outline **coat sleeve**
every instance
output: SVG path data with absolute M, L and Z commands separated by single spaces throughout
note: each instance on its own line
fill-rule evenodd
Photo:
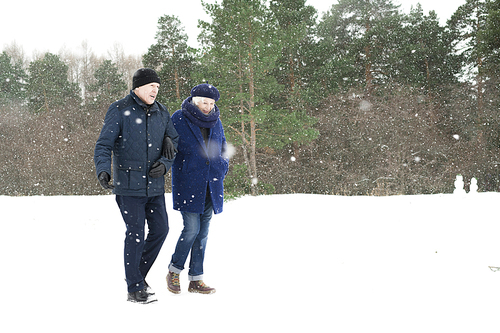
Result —
M 170 137 L 173 143 L 176 148 L 178 147 L 179 136 L 173 124 L 173 122 L 169 116 L 165 134 L 165 135 Z
M 178 147 L 179 137 L 179 136 L 173 124 L 173 122 L 170 117 L 169 115 L 164 135 L 170 137 L 176 149 Z M 173 163 L 175 159 L 167 159 L 166 157 L 162 156 L 160 158 L 160 162 L 164 164 L 166 168 L 167 172 L 169 170 Z
M 226 140 L 223 128 L 221 124 L 221 130 L 222 136 L 221 134 L 222 140 L 221 155 L 223 163 L 225 168 L 225 173 L 223 174 L 227 175 L 229 167 L 229 154 Z
M 121 127 L 118 107 L 113 104 L 109 108 L 105 118 L 104 124 L 94 150 L 94 160 L 97 176 L 103 171 L 111 175 L 111 164 L 112 152 L 115 142 L 119 136 L 121 131 Z

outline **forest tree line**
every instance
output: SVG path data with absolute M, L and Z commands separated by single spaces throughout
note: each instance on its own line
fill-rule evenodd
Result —
M 118 45 L 105 57 L 97 57 L 84 42 L 80 55 L 68 52 L 36 54 L 29 60 L 19 45 L 5 46 L 0 57 L 0 195 L 89 195 L 105 193 L 96 180 L 92 152 L 107 109 L 112 102 L 125 96 L 131 87 L 131 75 L 140 67 L 155 68 L 162 80 L 158 100 L 167 106 L 171 113 L 178 109 L 194 85 L 207 81 L 219 88 L 222 97 L 218 103 L 227 139 L 236 148 L 225 185 L 228 195 L 282 193 L 305 193 L 357 195 L 452 193 L 455 176 L 462 173 L 466 180 L 476 176 L 481 191 L 498 191 L 500 170 L 500 0 L 467 0 L 443 26 L 434 11 L 425 14 L 419 4 L 406 14 L 390 0 L 340 0 L 319 18 L 315 8 L 305 5 L 305 0 L 224 0 L 213 4 L 201 3 L 211 18 L 210 22 L 200 21 L 199 48 L 190 47 L 182 23 L 176 16 L 165 15 L 160 17 L 154 43 L 143 56 L 126 56 Z

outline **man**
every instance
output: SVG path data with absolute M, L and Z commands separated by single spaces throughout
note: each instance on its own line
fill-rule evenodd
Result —
M 164 242 L 169 230 L 164 194 L 164 176 L 174 161 L 178 140 L 178 136 L 166 107 L 155 101 L 161 81 L 153 69 L 141 68 L 133 76 L 133 90 L 123 99 L 113 103 L 108 109 L 102 130 L 95 146 L 94 159 L 98 180 L 103 188 L 112 189 L 126 226 L 126 234 L 124 250 L 124 260 L 126 279 L 128 290 L 128 301 L 140 303 L 149 303 L 156 300 L 145 279 Z M 111 159 L 113 163 L 113 185 L 109 184 L 111 177 Z M 149 232 L 145 240 L 145 221 L 147 221 Z
M 172 190 L 174 209 L 181 211 L 184 227 L 176 246 L 169 268 L 167 279 L 168 290 L 176 294 L 180 293 L 179 273 L 184 269 L 184 265 L 189 254 L 191 256 L 188 275 L 190 282 L 188 292 L 207 294 L 215 293 L 215 289 L 208 286 L 203 282 L 203 268 L 205 252 L 212 213 L 218 214 L 222 212 L 223 204 L 223 181 L 228 170 L 228 158 L 226 154 L 227 147 L 223 127 L 219 118 L 219 110 L 215 103 L 220 97 L 219 91 L 214 86 L 207 84 L 201 84 L 191 89 L 191 95 L 182 104 L 181 110 L 176 111 L 172 116 L 173 123 L 180 136 L 177 157 L 172 168 Z

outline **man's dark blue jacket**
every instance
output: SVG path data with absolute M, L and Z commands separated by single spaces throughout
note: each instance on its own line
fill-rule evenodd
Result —
M 113 183 L 115 187 L 112 193 L 125 196 L 145 196 L 150 197 L 164 194 L 165 177 L 153 178 L 149 176 L 150 167 L 157 161 L 164 163 L 167 172 L 175 159 L 169 160 L 162 156 L 162 148 L 164 136 L 169 136 L 177 148 L 179 138 L 166 107 L 157 102 L 149 106 L 142 102 L 132 90 L 127 97 L 111 104 L 107 112 L 102 130 L 95 146 L 94 159 L 97 175 L 104 171 L 111 175 L 111 158 L 113 162 Z

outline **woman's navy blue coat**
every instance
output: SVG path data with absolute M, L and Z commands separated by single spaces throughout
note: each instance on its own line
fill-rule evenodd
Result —
M 227 146 L 221 121 L 218 119 L 214 127 L 210 127 L 208 145 L 205 144 L 200 128 L 184 115 L 182 110 L 178 110 L 172 116 L 173 123 L 179 135 L 178 152 L 172 167 L 172 191 L 174 210 L 203 214 L 204 210 L 205 200 L 207 193 L 207 188 L 209 189 L 215 214 L 222 212 L 223 208 L 223 181 L 228 169 L 228 160 L 225 156 Z M 182 103 L 182 108 L 196 107 L 190 103 L 191 96 Z
M 102 130 L 96 144 L 94 158 L 97 176 L 104 171 L 111 175 L 111 156 L 113 156 L 113 182 L 115 186 L 113 193 L 126 196 L 145 196 L 150 197 L 164 194 L 165 177 L 153 178 L 149 176 L 150 167 L 157 161 L 163 163 L 168 171 L 174 160 L 169 160 L 162 156 L 162 149 L 163 139 L 166 134 L 171 138 L 175 146 L 177 146 L 178 136 L 166 107 L 156 101 L 150 108 L 144 103 L 132 91 L 127 97 L 111 104 L 107 112 Z

